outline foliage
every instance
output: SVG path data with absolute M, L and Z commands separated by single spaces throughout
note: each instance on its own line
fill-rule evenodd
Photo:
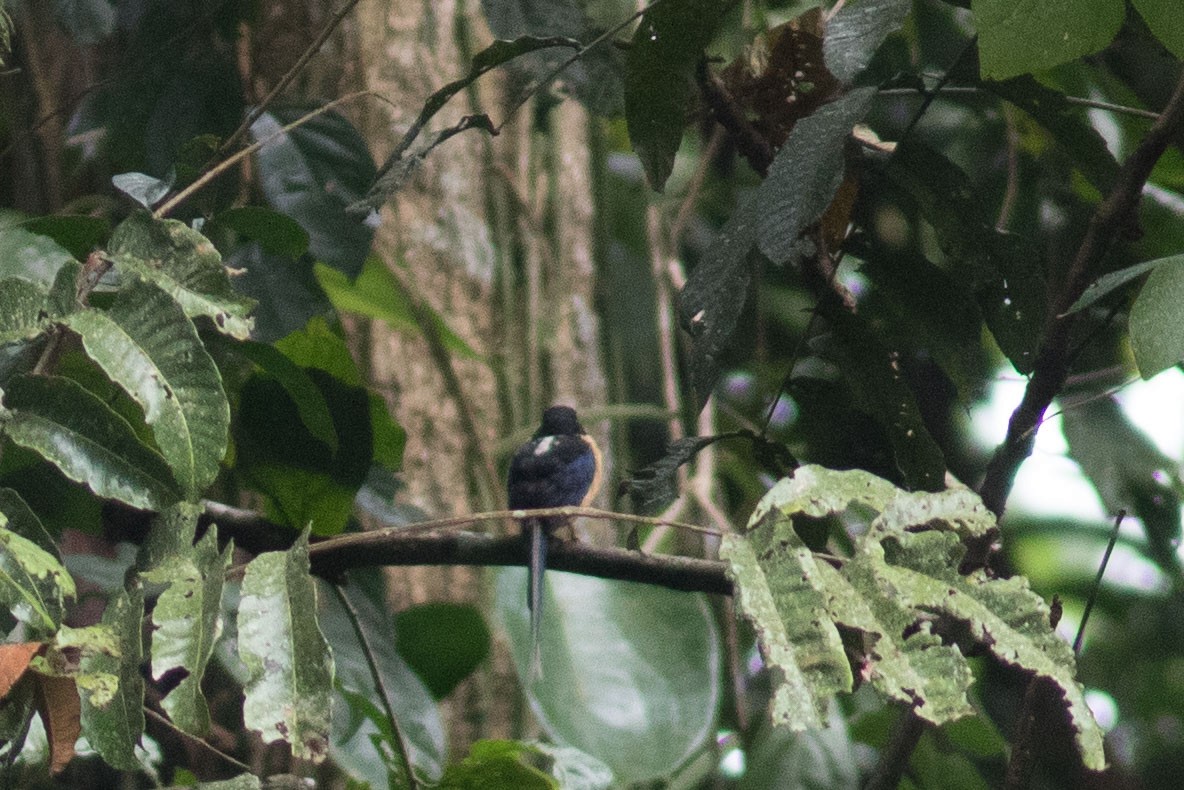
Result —
M 193 782 L 228 774 L 184 749 L 159 747 L 178 732 L 211 743 L 228 727 L 285 753 L 273 776 L 246 773 L 201 787 L 255 787 L 300 773 L 379 786 L 560 787 L 854 784 L 909 772 L 916 786 L 986 786 L 1029 774 L 1038 753 L 1046 786 L 1075 786 L 1107 764 L 1089 693 L 1103 688 L 1123 711 L 1128 749 L 1112 751 L 1113 770 L 1155 784 L 1178 767 L 1184 741 L 1158 724 L 1179 718 L 1180 605 L 1181 463 L 1119 407 L 1110 389 L 1125 377 L 1151 379 L 1183 364 L 1183 50 L 1176 1 L 852 0 L 832 9 L 755 3 L 743 17 L 717 1 L 658 0 L 629 27 L 632 4 L 485 0 L 493 44 L 474 46 L 467 72 L 431 92 L 381 168 L 340 102 L 251 102 L 232 55 L 258 19 L 252 3 L 53 3 L 54 32 L 78 49 L 122 41 L 101 79 L 70 98 L 70 119 L 38 156 L 30 101 L 0 104 L 0 158 L 12 184 L 0 184 L 0 594 L 8 608 L 0 654 L 0 761 L 30 787 L 85 761 L 110 785 L 118 771 Z M 452 602 L 389 613 L 377 573 L 338 574 L 326 560 L 372 503 L 400 527 L 413 511 L 391 497 L 407 437 L 351 352 L 344 316 L 426 336 L 444 358 L 505 373 L 495 337 L 475 346 L 402 281 L 399 256 L 374 248 L 378 211 L 461 131 L 482 130 L 489 146 L 529 96 L 541 132 L 559 69 L 566 93 L 593 111 L 597 151 L 628 142 L 641 166 L 602 171 L 604 332 L 622 355 L 618 401 L 665 398 L 686 426 L 702 411 L 719 433 L 675 439 L 620 442 L 639 509 L 671 507 L 685 466 L 716 463 L 711 484 L 686 487 L 719 532 L 719 563 L 693 567 L 733 594 L 737 619 L 669 556 L 660 530 L 633 563 L 642 585 L 551 572 L 542 679 L 530 681 L 521 572 L 498 570 L 487 609 Z M 1002 520 L 1014 479 L 1058 397 L 1067 448 L 1107 512 L 1130 512 L 1139 526 L 1118 548 L 1149 563 L 1156 586 L 1094 586 L 1101 525 L 1012 511 Z M 550 743 L 483 739 L 450 763 L 440 702 L 483 669 L 498 636 L 507 642 L 529 708 Z M 1025 398 L 990 461 L 968 436 L 965 420 L 1001 371 L 1024 377 Z M 7 45 L 50 21 L 0 3 L 0 79 L 34 92 L 28 50 Z M 644 266 L 674 198 L 669 246 L 685 272 L 675 304 L 661 302 Z M 509 86 L 501 124 L 487 106 L 443 126 L 437 114 L 458 96 L 489 101 L 473 84 L 493 71 Z M 684 355 L 656 394 L 657 329 L 637 327 L 652 314 L 678 316 Z M 1098 604 L 1096 637 L 1078 657 L 1056 629 L 1062 610 L 1077 620 L 1087 600 Z M 223 764 L 270 766 L 239 736 Z M 31 176 L 60 148 L 45 189 Z M 747 775 L 726 760 L 731 749 L 750 758 Z M 217 500 L 259 507 L 246 516 Z M 981 480 L 980 497 L 955 480 Z M 138 548 L 107 552 L 118 537 Z

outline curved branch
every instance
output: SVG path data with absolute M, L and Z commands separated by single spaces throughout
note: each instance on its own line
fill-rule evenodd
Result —
M 1085 236 L 1057 291 L 1051 299 L 1037 358 L 1022 401 L 1012 414 L 1006 437 L 994 454 L 979 492 L 986 506 L 997 516 L 1001 516 L 1020 464 L 1031 454 L 1038 428 L 1050 403 L 1062 389 L 1071 366 L 1070 339 L 1080 314 L 1065 314 L 1098 274 L 1099 264 L 1131 221 L 1151 171 L 1175 135 L 1184 129 L 1184 77 L 1181 77 L 1163 111 L 1135 150 L 1122 164 L 1114 187 L 1092 216 Z

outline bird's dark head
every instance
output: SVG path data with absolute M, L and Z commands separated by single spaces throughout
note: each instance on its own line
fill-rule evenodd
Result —
M 586 433 L 581 425 L 574 409 L 568 406 L 554 405 L 544 411 L 541 424 L 534 438 L 540 438 L 546 436 L 573 435 L 582 435 Z

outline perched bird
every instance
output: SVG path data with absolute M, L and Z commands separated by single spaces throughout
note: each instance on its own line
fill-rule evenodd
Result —
M 587 505 L 596 496 L 601 483 L 602 455 L 594 440 L 585 432 L 572 407 L 555 405 L 544 410 L 541 424 L 531 439 L 518 448 L 511 460 L 508 477 L 508 503 L 511 510 L 524 510 Z M 528 595 L 532 650 L 532 673 L 537 678 L 541 668 L 539 646 L 543 585 L 548 537 L 566 520 L 560 517 L 527 518 L 523 523 L 523 533 L 529 544 Z

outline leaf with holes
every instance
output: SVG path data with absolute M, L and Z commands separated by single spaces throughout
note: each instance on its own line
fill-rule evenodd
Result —
M 289 551 L 262 553 L 248 564 L 243 579 L 237 625 L 239 656 L 250 674 L 245 686 L 244 723 L 268 743 L 283 739 L 291 744 L 293 756 L 319 763 L 327 757 L 334 670 L 331 651 L 318 626 L 316 592 L 308 562 L 308 535 L 306 531 Z
M 849 690 L 855 670 L 885 697 L 911 707 L 918 717 L 937 725 L 974 713 L 966 693 L 973 678 L 963 650 L 986 651 L 1001 662 L 1054 683 L 1086 766 L 1098 771 L 1104 764 L 1100 731 L 1084 701 L 1084 690 L 1076 680 L 1073 652 L 1051 627 L 1048 608 L 1021 577 L 998 580 L 983 570 L 960 571 L 968 548 L 998 539 L 995 518 L 969 489 L 951 489 L 935 493 L 908 493 L 869 473 L 805 466 L 775 485 L 756 507 L 745 533 L 726 536 L 720 553 L 729 563 L 742 613 L 754 623 L 763 655 L 777 671 L 773 714 L 797 729 L 821 725 L 824 701 L 834 692 Z M 837 530 L 862 520 L 866 524 L 849 557 L 824 559 L 810 553 L 797 533 L 795 518 L 843 517 Z M 840 634 L 855 632 L 863 639 L 839 641 Z
M 75 630 L 74 634 L 91 640 L 83 645 L 80 667 L 75 679 L 80 691 L 82 734 L 110 766 L 133 772 L 141 768 L 134 752 L 144 730 L 144 681 L 140 673 L 143 650 L 141 633 L 144 610 L 143 592 L 137 588 L 129 591 L 122 591 L 109 602 L 100 626 Z
M 75 598 L 76 592 L 73 579 L 57 558 L 33 542 L 6 528 L 8 519 L 0 512 L 0 602 L 6 605 L 11 616 L 28 626 L 33 634 L 50 635 L 60 626 L 64 612 L 65 600 Z
M 201 736 L 209 730 L 209 711 L 200 686 L 216 642 L 221 632 L 221 604 L 223 583 L 233 550 L 233 542 L 222 552 L 218 552 L 216 529 L 212 526 L 195 546 L 193 540 L 201 505 L 182 503 L 156 517 L 142 550 L 140 578 L 146 582 L 165 585 L 152 612 L 151 660 L 153 678 L 159 682 L 170 672 L 183 671 L 183 677 L 161 701 L 161 705 L 176 725 L 185 732 Z
M 255 302 L 239 294 L 233 289 L 219 254 L 208 239 L 179 221 L 154 219 L 144 211 L 130 216 L 115 229 L 108 246 L 108 253 L 115 262 L 117 270 L 125 276 L 153 283 L 171 295 L 191 318 L 202 316 L 209 318 L 218 331 L 239 339 L 247 339 L 253 326 L 249 315 Z

